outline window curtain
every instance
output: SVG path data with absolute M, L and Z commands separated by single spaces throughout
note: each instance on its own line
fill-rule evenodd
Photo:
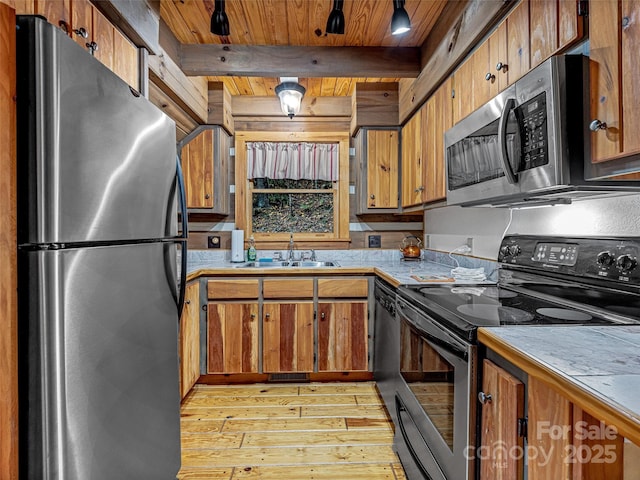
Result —
M 278 179 L 338 181 L 338 144 L 271 142 L 247 142 L 247 160 L 248 164 L 247 173 L 248 179 L 263 178 Z

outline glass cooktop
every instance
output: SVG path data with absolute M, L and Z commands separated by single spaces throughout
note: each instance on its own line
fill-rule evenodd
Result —
M 522 293 L 522 286 L 512 287 L 477 285 L 456 286 L 452 285 L 434 286 L 405 286 L 398 289 L 399 296 L 420 309 L 424 313 L 453 329 L 456 333 L 474 342 L 477 328 L 483 326 L 524 325 L 602 325 L 618 323 L 640 323 L 640 297 L 619 292 L 606 292 L 568 286 L 557 286 L 545 284 L 526 285 L 533 295 Z M 563 298 L 554 303 L 552 298 L 561 294 Z

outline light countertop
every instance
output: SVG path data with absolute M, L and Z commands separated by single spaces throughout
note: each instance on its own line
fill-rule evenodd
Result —
M 635 443 L 640 445 L 640 326 L 617 325 L 613 326 L 541 326 L 480 328 L 478 334 L 479 341 L 527 372 L 557 387 L 561 393 L 597 418 L 618 428 L 621 433 Z

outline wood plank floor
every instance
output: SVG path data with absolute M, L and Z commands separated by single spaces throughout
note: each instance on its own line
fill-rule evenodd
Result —
M 349 383 L 262 384 L 234 386 L 196 385 L 184 401 L 182 407 L 182 468 L 177 478 L 184 480 L 233 480 L 238 479 L 313 480 L 407 480 L 396 455 L 392 450 L 393 430 L 382 401 L 373 382 Z

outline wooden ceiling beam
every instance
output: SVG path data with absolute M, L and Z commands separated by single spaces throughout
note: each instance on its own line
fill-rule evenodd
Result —
M 181 48 L 181 68 L 187 76 L 222 76 L 226 75 L 264 77 L 292 76 L 305 77 L 377 77 L 416 78 L 421 71 L 420 48 L 416 47 L 313 47 L 198 44 L 183 44 Z
M 279 99 L 275 96 L 232 96 L 232 110 L 234 118 L 246 116 L 247 117 L 280 117 L 286 120 L 290 120 L 281 110 Z M 336 97 L 311 97 L 305 96 L 302 101 L 300 111 L 294 118 L 305 117 L 327 117 L 331 118 L 342 117 L 351 118 L 351 98 L 346 96 Z

